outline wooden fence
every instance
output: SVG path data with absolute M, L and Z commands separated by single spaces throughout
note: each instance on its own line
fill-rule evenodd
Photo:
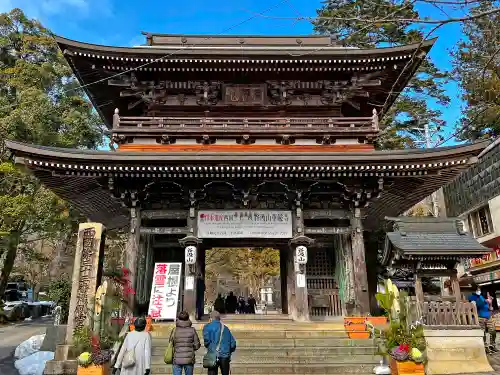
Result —
M 474 303 L 468 302 L 441 302 L 433 301 L 420 303 L 414 302 L 410 302 L 409 321 L 420 321 L 427 326 L 449 326 L 472 327 L 478 326 L 479 322 L 476 306 Z

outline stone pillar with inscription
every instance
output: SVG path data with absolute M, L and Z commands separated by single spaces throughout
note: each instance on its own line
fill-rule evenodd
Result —
M 354 286 L 354 291 L 356 307 L 355 310 L 358 315 L 366 315 L 370 313 L 370 303 L 368 285 L 367 267 L 366 264 L 365 250 L 361 212 L 360 208 L 355 208 L 352 213 L 351 220 L 352 233 L 351 236 L 352 256 L 353 264 Z
M 72 343 L 73 334 L 75 330 L 87 326 L 91 327 L 92 321 L 92 308 L 94 301 L 96 291 L 99 286 L 101 281 L 104 252 L 104 225 L 97 223 L 84 223 L 79 226 L 78 238 L 76 250 L 72 281 L 72 290 L 70 302 L 66 339 L 68 346 Z
M 127 314 L 132 315 L 136 314 L 136 294 L 138 269 L 140 246 L 140 230 L 141 222 L 140 209 L 134 201 L 134 205 L 130 209 L 131 218 L 128 238 L 125 250 L 125 258 L 124 265 L 129 271 L 130 290 L 127 290 L 127 294 L 126 298 L 128 311 Z

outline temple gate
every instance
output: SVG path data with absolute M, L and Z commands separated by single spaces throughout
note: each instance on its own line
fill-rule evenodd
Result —
M 471 164 L 486 145 L 478 144 L 430 150 L 375 151 L 374 141 L 380 132 L 379 122 L 423 60 L 435 41 L 382 49 L 345 48 L 332 45 L 331 37 L 200 37 L 148 34 L 146 47 L 123 48 L 99 46 L 58 38 L 57 42 L 109 130 L 112 151 L 70 150 L 7 142 L 17 164 L 23 164 L 47 186 L 76 207 L 91 220 L 103 224 L 107 229 L 124 228 L 129 231 L 125 263 L 131 268 L 133 285 L 137 290 L 134 309 L 139 312 L 148 302 L 154 261 L 166 260 L 184 263 L 184 280 L 181 300 L 183 308 L 194 314 L 197 295 L 195 277 L 203 274 L 205 249 L 220 247 L 272 247 L 280 250 L 283 312 L 298 320 L 321 319 L 344 314 L 368 314 L 375 287 L 369 283 L 376 271 L 376 248 L 366 251 L 365 233 L 379 229 L 386 216 L 397 216 L 446 183 Z M 220 234 L 200 234 L 200 215 L 208 211 L 223 217 Z M 241 215 L 262 231 L 249 233 L 249 226 L 228 226 L 224 215 Z

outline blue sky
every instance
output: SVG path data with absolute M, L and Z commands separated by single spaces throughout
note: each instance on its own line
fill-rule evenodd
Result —
M 28 16 L 37 18 L 58 35 L 77 40 L 96 44 L 130 46 L 144 44 L 144 37 L 140 31 L 186 34 L 270 34 L 274 35 L 307 34 L 313 32 L 310 23 L 257 17 L 239 26 L 235 26 L 255 14 L 273 7 L 266 15 L 283 17 L 314 16 L 316 10 L 320 5 L 321 0 L 241 0 L 237 1 L 225 0 L 185 0 L 181 1 L 125 0 L 0 0 L 0 12 L 8 11 L 14 7 L 22 8 Z M 456 45 L 461 36 L 460 25 L 450 24 L 443 27 L 435 34 L 439 38 L 431 53 L 431 58 L 442 69 L 447 70 L 451 68 L 450 50 Z M 451 82 L 446 88 L 452 100 L 452 104 L 442 109 L 443 119 L 448 123 L 447 133 L 452 134 L 463 105 L 457 85 Z M 428 4 L 418 6 L 421 16 L 430 16 L 434 18 L 448 18 L 442 11 Z M 464 15 L 460 10 L 447 14 L 459 17 Z

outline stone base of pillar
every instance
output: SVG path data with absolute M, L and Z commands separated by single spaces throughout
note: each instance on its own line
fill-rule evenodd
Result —
M 46 375 L 76 375 L 78 369 L 77 360 L 52 360 L 46 362 L 45 368 L 43 374 Z

